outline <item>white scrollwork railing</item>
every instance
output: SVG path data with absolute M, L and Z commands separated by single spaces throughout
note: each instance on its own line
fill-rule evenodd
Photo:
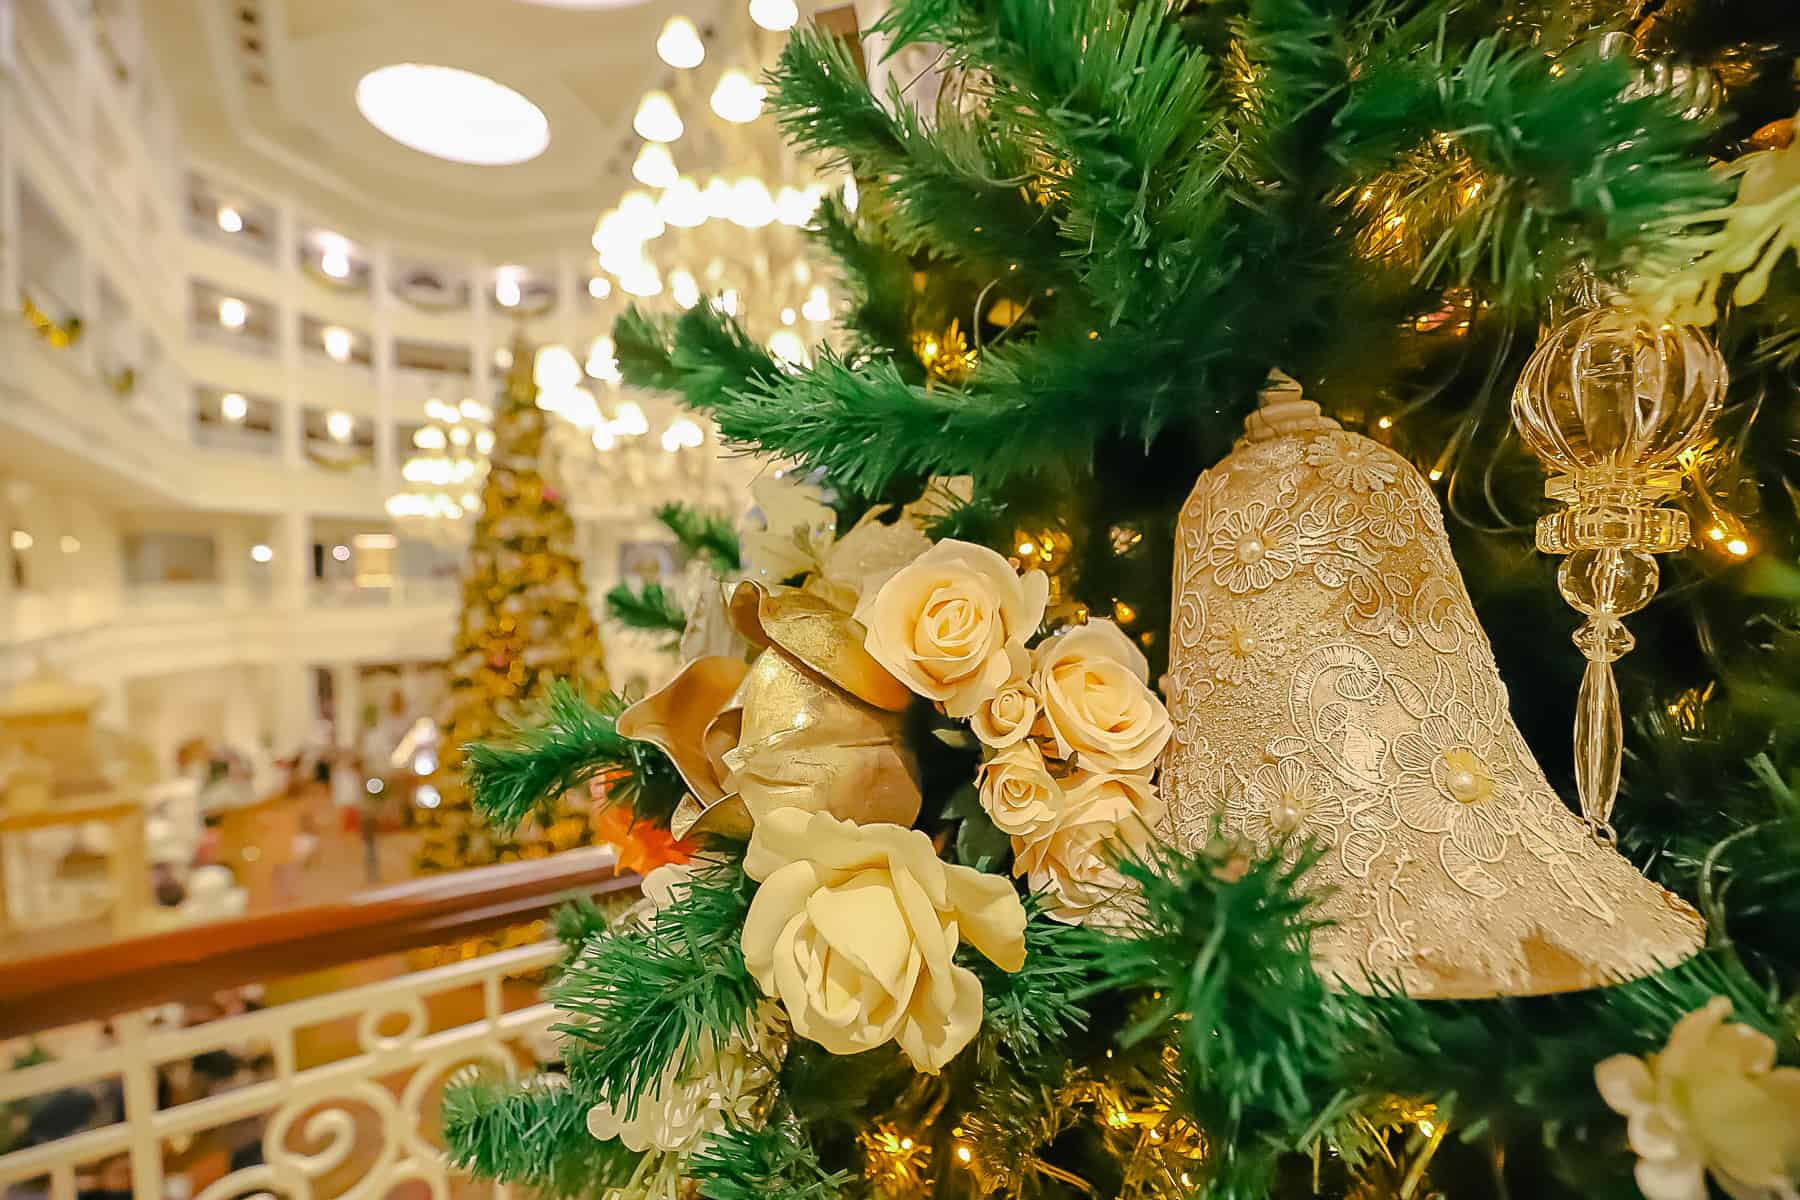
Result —
M 0 1073 L 0 1110 L 70 1089 L 117 1089 L 124 1107 L 122 1120 L 0 1156 L 0 1198 L 16 1194 L 76 1200 L 79 1178 L 107 1163 L 128 1163 L 131 1195 L 139 1200 L 165 1198 L 165 1151 L 249 1119 L 261 1123 L 260 1162 L 230 1171 L 201 1190 L 194 1200 L 237 1200 L 263 1194 L 305 1200 L 324 1194 L 348 1200 L 383 1197 L 407 1182 L 437 1200 L 449 1200 L 454 1173 L 434 1136 L 436 1105 L 443 1083 L 466 1065 L 478 1065 L 511 1077 L 534 1064 L 528 1046 L 553 1021 L 553 1011 L 531 987 L 526 1002 L 507 1008 L 529 985 L 518 982 L 557 961 L 559 945 L 532 945 L 184 1028 L 158 1030 L 144 1011 L 120 1016 L 112 1021 L 113 1038 L 101 1051 Z M 159 1072 L 216 1050 L 234 1052 L 245 1045 L 267 1046 L 272 1068 L 254 1083 L 159 1109 Z M 354 1048 L 347 1054 L 301 1065 L 315 1030 L 335 1024 L 353 1026 Z M 461 992 L 467 999 L 439 1006 L 465 1019 L 434 1030 L 431 1000 Z M 510 1190 L 496 1185 L 490 1194 L 507 1198 Z M 462 1180 L 456 1195 L 470 1194 Z

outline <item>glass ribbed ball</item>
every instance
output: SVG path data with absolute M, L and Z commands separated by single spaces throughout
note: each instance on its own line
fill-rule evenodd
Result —
M 1723 358 L 1705 334 L 1696 327 L 1661 322 L 1625 308 L 1607 307 L 1580 314 L 1545 337 L 1524 368 L 1513 396 L 1513 419 L 1525 443 L 1555 472 L 1573 475 L 1578 490 L 1583 475 L 1673 468 L 1680 453 L 1703 440 L 1723 400 L 1728 375 Z

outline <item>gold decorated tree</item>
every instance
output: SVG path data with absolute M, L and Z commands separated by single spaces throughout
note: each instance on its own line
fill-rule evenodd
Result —
M 474 812 L 464 781 L 466 746 L 501 735 L 510 722 L 539 703 L 552 679 L 566 679 L 585 689 L 605 689 L 602 646 L 574 549 L 575 528 L 564 503 L 539 472 L 540 453 L 550 415 L 536 407 L 530 346 L 516 339 L 505 391 L 494 419 L 495 440 L 463 579 L 461 605 L 449 667 L 449 712 L 439 764 L 431 781 L 441 797 L 437 808 L 420 810 L 425 832 L 417 864 L 426 874 L 545 855 L 591 842 L 586 793 L 573 793 L 556 802 L 551 820 L 532 819 L 505 835 Z

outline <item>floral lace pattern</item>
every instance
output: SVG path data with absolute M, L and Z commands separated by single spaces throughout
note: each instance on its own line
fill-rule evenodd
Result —
M 1436 498 L 1416 471 L 1385 447 L 1341 430 L 1249 438 L 1220 466 L 1202 475 L 1183 510 L 1178 533 L 1171 667 L 1165 683 L 1177 729 L 1164 762 L 1164 791 L 1176 840 L 1190 846 L 1209 836 L 1216 820 L 1259 852 L 1279 851 L 1291 861 L 1308 838 L 1327 851 L 1311 877 L 1323 884 L 1319 915 L 1332 923 L 1314 939 L 1322 967 L 1353 987 L 1375 974 L 1392 974 L 1416 996 L 1487 995 L 1589 986 L 1683 957 L 1699 943 L 1698 916 L 1645 880 L 1618 853 L 1594 843 L 1549 786 L 1507 711 L 1506 695 L 1452 557 Z
M 1253 500 L 1244 509 L 1225 513 L 1208 532 L 1210 540 L 1206 556 L 1221 586 L 1237 595 L 1262 590 L 1292 574 L 1296 561 L 1298 535 L 1287 512 Z
M 1245 607 L 1233 608 L 1211 631 L 1204 648 L 1210 661 L 1213 679 L 1234 684 L 1260 680 L 1286 653 L 1284 639 L 1266 630 Z
M 1398 466 L 1373 442 L 1347 433 L 1329 434 L 1313 442 L 1307 451 L 1306 462 L 1318 468 L 1321 475 L 1336 488 L 1361 493 L 1378 492 L 1394 482 L 1399 474 Z

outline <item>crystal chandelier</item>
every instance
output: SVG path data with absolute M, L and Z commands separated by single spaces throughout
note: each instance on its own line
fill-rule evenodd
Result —
M 643 95 L 632 124 L 641 141 L 630 169 L 637 184 L 598 218 L 592 239 L 600 271 L 592 286 L 596 295 L 612 300 L 610 317 L 634 301 L 653 309 L 690 309 L 705 299 L 733 316 L 778 357 L 797 364 L 807 360 L 810 346 L 825 338 L 835 310 L 830 290 L 806 262 L 804 228 L 833 183 L 818 177 L 792 152 L 765 111 L 765 90 L 755 77 L 772 60 L 794 19 L 793 5 L 777 1 L 726 12 L 720 45 L 707 43 L 691 19 L 671 16 L 656 41 L 656 52 L 671 69 L 666 85 Z M 845 200 L 854 208 L 854 182 L 845 180 Z
M 458 543 L 468 536 L 472 516 L 480 509 L 480 492 L 488 470 L 488 456 L 493 449 L 492 410 L 470 398 L 456 406 L 434 398 L 425 402 L 427 422 L 413 433 L 413 451 L 402 464 L 402 488 L 386 501 L 386 510 L 399 529 L 411 537 L 440 542 Z
M 701 417 L 687 413 L 672 401 L 653 395 L 627 392 L 620 387 L 610 338 L 598 337 L 583 365 L 566 346 L 540 348 L 533 369 L 539 407 L 561 418 L 547 430 L 541 467 L 576 517 L 586 520 L 640 517 L 664 503 L 677 502 L 735 512 L 760 465 L 757 459 L 723 455 L 715 430 Z

